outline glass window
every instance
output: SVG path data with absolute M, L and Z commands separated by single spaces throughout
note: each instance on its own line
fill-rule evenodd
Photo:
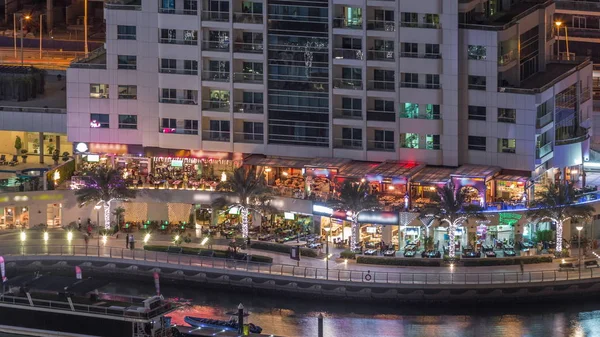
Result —
M 119 115 L 118 118 L 119 123 L 118 126 L 119 129 L 137 129 L 137 115 Z
M 135 70 L 137 66 L 137 57 L 133 55 L 118 55 L 118 69 L 124 69 Z
M 162 128 L 161 132 L 166 133 L 175 133 L 175 132 L 177 125 L 177 121 L 176 119 L 162 118 L 161 121 L 161 128 Z
M 109 98 L 109 85 L 107 84 L 90 84 L 90 98 L 94 98 L 107 99 Z
M 374 136 L 375 140 L 374 144 L 376 149 L 392 150 L 395 148 L 394 145 L 394 133 L 393 131 L 383 130 L 374 130 Z
M 468 88 L 470 89 L 477 90 L 481 90 L 485 91 L 486 89 L 486 77 L 484 76 L 477 76 L 469 75 L 468 78 Z
M 346 117 L 361 117 L 362 115 L 362 100 L 359 98 L 346 97 L 342 97 L 342 115 Z
M 423 18 L 423 20 L 425 27 L 430 28 L 439 28 L 439 15 L 437 14 L 425 14 Z
M 261 141 L 263 140 L 263 123 L 261 122 L 243 122 L 243 124 L 244 140 Z
M 433 150 L 439 150 L 440 148 L 440 136 L 438 135 L 426 135 L 426 149 Z
M 404 138 L 403 139 L 401 135 L 401 147 L 405 148 L 409 148 L 418 149 L 419 147 L 419 134 L 415 133 L 408 133 L 404 134 Z
M 259 92 L 244 92 L 243 95 L 243 103 L 251 103 L 262 104 L 263 102 L 263 93 Z
M 516 140 L 514 139 L 509 139 L 501 138 L 499 139 L 498 140 L 498 152 L 505 153 L 515 153 L 516 149 Z
M 109 128 L 109 114 L 90 114 L 90 127 L 93 128 Z
M 117 25 L 117 39 L 122 40 L 136 40 L 136 26 Z
M 394 101 L 389 101 L 376 99 L 374 102 L 375 111 L 392 112 L 394 112 Z
M 484 106 L 468 106 L 468 118 L 469 120 L 473 120 L 486 121 L 486 107 Z
M 433 89 L 439 89 L 440 87 L 440 79 L 438 74 L 426 74 L 426 88 Z
M 401 44 L 402 50 L 402 56 L 405 57 L 418 57 L 418 44 L 416 43 L 403 43 Z
M 402 12 L 401 14 L 401 18 L 402 26 L 407 27 L 416 27 L 418 24 L 418 17 L 417 13 L 407 12 Z
M 173 44 L 177 42 L 176 39 L 176 30 L 174 29 L 160 29 L 160 43 L 171 43 Z
M 426 44 L 425 47 L 425 57 L 430 58 L 439 58 L 440 54 L 440 48 L 439 44 Z
M 198 121 L 196 120 L 184 120 L 184 128 L 183 133 L 186 134 L 190 134 L 197 135 L 198 133 Z
M 468 47 L 468 59 L 475 60 L 485 60 L 486 58 L 486 47 L 484 46 L 470 45 Z
M 196 60 L 184 60 L 184 70 L 185 74 L 197 75 L 198 73 L 198 61 Z
M 403 117 L 410 118 L 417 118 L 419 113 L 419 105 L 415 103 L 410 103 L 406 102 L 408 103 L 401 103 L 401 112 L 403 116 Z
M 345 147 L 358 148 L 362 148 L 362 129 L 358 128 L 342 128 L 342 145 Z
M 418 74 L 416 73 L 403 73 L 401 74 L 402 80 L 402 85 L 403 87 L 414 88 L 418 88 Z
M 486 151 L 486 137 L 474 136 L 468 136 L 468 149 L 471 150 L 482 151 Z
M 118 98 L 121 99 L 137 99 L 137 86 L 135 85 L 119 85 L 118 88 Z
M 425 110 L 427 119 L 439 119 L 440 117 L 440 105 L 432 104 L 426 104 L 425 106 Z
M 177 60 L 173 59 L 160 59 L 160 71 L 164 73 L 174 73 L 176 72 L 177 64 Z
M 516 109 L 498 108 L 498 122 L 507 123 L 516 123 Z
M 211 120 L 209 124 L 210 133 L 209 134 L 209 140 L 220 141 L 229 141 L 230 137 L 230 125 L 229 121 Z

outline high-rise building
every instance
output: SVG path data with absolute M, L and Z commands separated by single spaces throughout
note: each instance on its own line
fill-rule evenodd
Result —
M 155 149 L 179 149 L 301 157 L 337 157 L 371 161 L 399 160 L 454 167 L 465 164 L 494 165 L 536 178 L 555 178 L 554 168 L 578 167 L 587 157 L 592 109 L 592 63 L 584 57 L 560 57 L 556 50 L 555 1 L 461 0 L 395 0 L 272 1 L 114 0 L 105 2 L 106 49 L 93 52 L 87 59 L 74 62 L 68 72 L 68 140 L 78 143 L 126 144 L 133 154 Z

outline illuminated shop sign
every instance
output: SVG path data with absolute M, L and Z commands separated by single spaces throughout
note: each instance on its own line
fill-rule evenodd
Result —
M 288 212 L 284 212 L 284 219 L 287 220 L 295 220 L 295 217 L 294 213 Z
M 358 218 L 357 219 L 359 223 L 366 223 L 386 225 L 399 225 L 399 218 L 398 213 L 392 212 L 369 211 L 365 211 L 358 214 Z
M 332 208 L 326 206 L 320 205 L 313 205 L 313 214 L 316 215 L 331 216 L 333 213 L 334 212 Z

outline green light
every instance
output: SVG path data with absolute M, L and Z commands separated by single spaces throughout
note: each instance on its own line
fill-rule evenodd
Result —
M 163 226 L 162 224 L 161 229 L 163 229 L 164 231 L 165 227 L 164 224 Z

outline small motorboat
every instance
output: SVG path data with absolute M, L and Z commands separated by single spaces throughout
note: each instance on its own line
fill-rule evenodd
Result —
M 193 327 L 208 327 L 212 328 L 223 329 L 233 331 L 237 331 L 239 325 L 237 320 L 233 315 L 229 321 L 197 317 L 185 316 L 184 321 L 188 324 Z M 262 328 L 251 323 L 249 323 L 249 333 L 262 333 Z

